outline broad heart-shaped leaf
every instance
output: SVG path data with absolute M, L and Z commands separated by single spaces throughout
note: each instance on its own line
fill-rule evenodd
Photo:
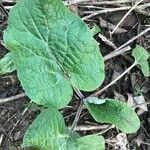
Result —
M 103 137 L 94 135 L 82 137 L 80 139 L 80 137 L 76 132 L 74 133 L 69 137 L 69 131 L 65 126 L 63 118 L 61 114 L 54 108 L 51 108 L 44 110 L 35 120 L 27 130 L 24 137 L 22 147 L 33 148 L 37 148 L 40 150 L 91 150 L 91 148 L 90 146 L 92 141 L 92 148 L 95 150 L 103 150 L 104 148 L 104 142 L 105 144 Z
M 76 16 L 72 13 L 66 8 L 61 0 L 20 0 L 16 5 L 11 11 L 9 16 L 8 27 L 4 34 L 4 41 L 8 49 L 12 51 L 14 58 L 14 62 L 17 69 L 18 76 L 25 91 L 27 95 L 33 101 L 38 104 L 41 104 L 45 106 L 52 105 L 58 108 L 64 107 L 68 104 L 71 99 L 73 93 L 72 86 L 81 90 L 87 91 L 91 91 L 95 89 L 100 86 L 104 79 L 104 64 L 103 59 L 100 53 L 99 48 L 97 43 L 94 39 L 90 30 L 80 18 Z
M 90 113 L 97 122 L 104 123 L 109 123 L 113 124 L 123 132 L 126 133 L 133 133 L 137 131 L 139 129 L 140 125 L 140 121 L 137 115 L 132 108 L 131 108 L 125 103 L 118 101 L 120 100 L 109 99 L 105 99 L 106 101 L 105 103 L 98 105 L 100 104 L 92 104 L 84 101 L 86 106 Z
M 147 61 L 150 56 L 150 55 L 144 48 L 144 47 L 139 46 L 141 45 L 136 45 L 136 46 L 133 50 L 132 55 L 133 55 L 135 59 L 135 63 L 140 65 L 141 67 L 141 69 L 143 73 L 145 76 L 149 76 L 150 74 L 150 70 L 149 66 L 148 61 Z
M 0 61 L 0 75 L 3 74 L 10 73 L 14 71 L 15 71 L 16 68 L 15 67 L 14 62 L 13 64 L 12 53 L 10 52 L 6 54 Z
M 59 150 L 62 146 L 63 144 L 67 145 L 65 143 L 68 137 L 65 126 L 63 118 L 61 114 L 54 108 L 51 108 L 44 110 L 34 121 L 31 125 L 27 130 L 24 137 L 22 147 L 26 147 L 37 148 L 40 150 Z M 70 140 L 68 143 L 72 143 Z

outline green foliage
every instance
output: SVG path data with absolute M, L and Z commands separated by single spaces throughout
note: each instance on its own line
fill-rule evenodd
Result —
M 122 131 L 125 133 L 133 133 L 137 131 L 139 129 L 140 125 L 140 121 L 136 113 L 125 103 L 121 102 L 117 100 L 111 99 L 105 99 L 106 102 L 102 104 L 92 104 L 87 102 L 89 101 L 84 101 L 86 106 L 90 113 L 97 122 L 104 123 L 102 122 L 114 124 L 117 127 Z M 98 101 L 98 98 L 97 99 Z
M 14 72 L 16 68 L 15 68 L 12 57 L 12 53 L 10 52 L 6 54 L 0 61 L 0 75 L 13 72 L 13 70 Z
M 14 7 L 11 11 L 9 16 L 8 27 L 4 35 L 4 41 L 9 50 L 11 50 L 14 56 L 14 62 L 17 69 L 18 76 L 25 91 L 28 97 L 34 102 L 41 105 L 48 106 L 52 105 L 57 108 L 62 108 L 66 106 L 71 99 L 73 92 L 72 87 L 78 88 L 78 89 L 86 91 L 91 91 L 95 89 L 101 85 L 104 79 L 104 62 L 99 50 L 98 44 L 94 39 L 89 28 L 85 24 L 80 18 L 76 16 L 67 9 L 64 5 L 61 0 L 21 0 Z
M 92 142 L 92 148 L 96 150 L 104 150 L 104 140 L 102 136 L 96 136 L 94 135 L 82 137 L 80 139 L 80 136 L 76 133 L 71 134 L 73 135 L 69 135 L 69 133 L 65 126 L 64 119 L 63 121 L 63 116 L 54 108 L 51 108 L 44 110 L 35 120 L 27 130 L 24 137 L 22 147 L 26 147 L 37 148 L 41 150 L 61 150 L 59 149 L 68 150 L 90 150 L 91 148 L 91 140 Z
M 101 31 L 100 27 L 96 24 L 94 24 L 93 29 L 92 27 L 91 32 L 93 36 L 100 32 L 101 32 Z
M 90 149 L 97 150 L 105 150 L 105 142 L 103 137 L 101 136 L 91 135 L 87 135 L 89 136 L 86 136 L 79 138 L 76 140 L 78 145 L 79 145 L 78 149 L 75 150 L 92 150 Z
M 59 112 L 54 108 L 49 108 L 51 109 L 44 110 L 35 120 L 32 124 L 27 130 L 25 134 L 22 147 L 29 147 L 38 148 L 42 150 L 58 149 L 61 147 L 62 141 L 63 143 L 68 136 L 65 132 L 65 127 L 63 118 Z
M 71 100 L 73 93 L 73 89 L 77 89 L 85 91 L 92 91 L 101 85 L 104 79 L 104 62 L 97 43 L 92 36 L 101 31 L 96 24 L 91 31 L 82 20 L 67 9 L 61 0 L 20 0 L 13 8 L 10 12 L 9 16 L 8 27 L 4 34 L 4 41 L 7 48 L 12 51 L 6 55 L 0 62 L 0 74 L 17 70 L 17 74 L 26 93 L 29 98 L 38 105 L 29 104 L 27 108 L 36 110 L 38 109 L 42 110 L 46 108 L 33 122 L 27 130 L 24 137 L 22 147 L 28 147 L 37 148 L 41 150 L 105 150 L 105 145 L 104 139 L 102 136 L 90 135 L 81 137 L 75 132 L 72 133 L 66 128 L 63 117 L 57 109 L 64 108 Z M 116 100 L 106 99 L 101 100 L 95 97 L 89 97 L 83 100 L 90 113 L 96 121 L 101 122 L 112 123 L 122 131 L 126 133 L 132 133 L 137 131 L 140 126 L 140 122 L 138 117 L 135 112 L 124 103 Z M 135 63 L 140 65 L 145 76 L 149 76 L 149 68 L 147 60 L 149 56 L 145 49 L 137 45 L 133 51 L 133 55 L 135 58 Z
M 150 55 L 144 48 L 139 45 L 136 45 L 136 46 L 133 50 L 132 56 L 133 55 L 135 59 L 135 63 L 140 65 L 141 67 L 141 69 L 143 73 L 145 76 L 149 76 L 150 75 L 150 71 L 148 61 L 147 61 L 150 56 Z

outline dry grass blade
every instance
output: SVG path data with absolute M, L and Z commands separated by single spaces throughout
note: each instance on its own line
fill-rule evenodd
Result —
M 17 99 L 25 97 L 27 95 L 24 93 L 22 93 L 20 94 L 6 98 L 0 99 L 0 104 L 3 104 L 7 102 L 10 102 Z
M 117 29 L 127 17 L 140 3 L 144 0 L 139 0 L 141 1 L 137 1 L 133 6 L 124 16 L 116 26 L 112 32 L 110 33 L 113 34 L 114 34 Z
M 81 3 L 81 5 L 107 5 L 120 4 L 130 3 L 134 3 L 138 1 L 136 0 L 114 0 L 112 1 L 102 0 L 100 1 L 86 2 L 87 3 L 82 2 L 84 3 Z M 144 4 L 145 3 L 149 2 L 149 0 L 143 0 Z

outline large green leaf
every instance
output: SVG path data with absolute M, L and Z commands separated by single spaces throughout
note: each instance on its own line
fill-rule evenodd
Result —
M 16 5 L 11 11 L 9 16 L 8 27 L 4 35 L 4 41 L 8 49 L 12 51 L 14 58 L 14 62 L 17 69 L 18 76 L 27 95 L 35 102 L 39 104 L 46 105 L 53 105 L 59 108 L 66 106 L 69 102 L 73 94 L 71 85 L 72 86 L 81 90 L 87 91 L 91 91 L 95 89 L 100 86 L 104 79 L 104 64 L 103 59 L 100 53 L 99 48 L 97 43 L 92 36 L 90 30 L 80 18 L 72 13 L 66 8 L 61 0 L 20 0 Z
M 54 108 L 51 108 L 44 110 L 35 120 L 27 130 L 24 137 L 22 147 L 26 147 L 37 148 L 40 150 L 89 150 L 91 142 L 92 140 L 92 147 L 96 150 L 103 150 L 104 144 L 104 139 L 102 138 L 104 137 L 92 135 L 94 136 L 88 136 L 80 138 L 80 137 L 77 133 L 73 133 L 70 137 L 69 135 L 69 131 L 65 126 L 65 124 L 62 115 Z
M 122 131 L 126 133 L 133 133 L 137 131 L 139 129 L 140 125 L 140 121 L 137 115 L 132 108 L 131 108 L 125 103 L 121 102 L 117 100 L 111 99 L 105 99 L 105 103 L 101 104 L 95 104 L 89 103 L 86 101 L 84 101 L 86 106 L 90 113 L 97 122 L 104 123 L 102 122 L 114 124 L 117 127 Z M 97 100 L 99 100 L 98 98 Z
M 16 68 L 15 68 L 12 57 L 12 53 L 10 52 L 6 54 L 0 61 L 0 74 L 4 74 L 13 72 L 13 70 L 14 72 Z
M 140 65 L 141 67 L 141 69 L 143 73 L 145 76 L 149 76 L 150 75 L 150 71 L 148 61 L 147 61 L 150 56 L 150 55 L 144 48 L 144 47 L 139 46 L 141 45 L 136 45 L 136 46 L 133 50 L 132 56 L 133 55 L 135 59 L 135 63 Z
M 66 130 L 63 118 L 61 114 L 55 109 L 54 108 L 50 108 L 48 109 L 43 111 L 35 120 L 32 124 L 27 130 L 24 137 L 22 147 L 26 147 L 37 148 L 41 150 L 59 150 L 60 146 L 61 148 L 64 142 L 65 143 L 68 136 L 66 132 Z M 71 143 L 71 142 L 72 141 L 68 142 Z

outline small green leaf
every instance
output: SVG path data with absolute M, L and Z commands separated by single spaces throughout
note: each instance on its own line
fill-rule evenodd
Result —
M 141 67 L 141 69 L 143 73 L 145 76 L 149 76 L 150 74 L 150 70 L 149 66 L 148 61 L 147 61 L 150 56 L 150 55 L 144 48 L 144 47 L 139 46 L 141 45 L 136 45 L 136 46 L 133 50 L 132 56 L 133 55 L 135 59 L 135 63 L 140 65 Z
M 60 147 L 64 147 L 64 150 L 72 150 L 71 148 L 75 148 L 76 147 L 76 143 L 71 140 L 75 140 L 80 137 L 77 133 L 73 133 L 69 139 L 68 130 L 65 126 L 64 120 L 62 115 L 54 108 L 50 108 L 45 110 L 34 120 L 34 121 L 27 130 L 23 139 L 23 143 L 22 145 L 23 149 L 25 147 L 37 148 L 40 150 L 58 150 L 62 148 Z M 68 146 L 70 149 L 67 149 Z
M 92 141 L 93 147 L 96 150 L 103 150 L 104 145 L 104 141 L 103 137 L 99 136 L 94 136 L 96 135 L 91 136 L 87 136 L 80 138 L 80 136 L 75 132 L 72 133 L 70 137 L 69 135 L 69 131 L 65 126 L 64 120 L 62 115 L 54 108 L 50 108 L 45 110 L 34 120 L 34 121 L 27 130 L 23 139 L 23 142 L 22 147 L 25 148 L 36 148 L 40 150 L 62 150 L 60 149 L 67 150 L 86 150 L 90 145 L 90 141 Z M 88 150 L 90 150 L 91 149 L 87 149 Z
M 64 131 L 65 131 L 65 126 L 64 121 L 62 116 L 57 110 L 53 108 L 48 108 L 50 109 L 45 110 L 38 116 L 27 130 L 24 137 L 22 147 L 25 147 L 38 148 L 41 150 L 59 149 L 60 145 L 61 147 L 61 142 L 64 141 L 67 136 Z
M 77 16 L 70 12 L 68 8 L 64 6 L 62 0 L 21 0 L 11 9 L 9 16 L 8 27 L 4 34 L 4 41 L 8 49 L 13 53 L 15 66 L 16 66 L 18 76 L 25 91 L 27 96 L 34 102 L 38 104 L 43 105 L 47 107 L 52 105 L 59 109 L 65 107 L 70 101 L 72 97 L 73 93 L 72 87 L 74 87 L 84 91 L 92 91 L 101 85 L 104 79 L 104 63 L 103 58 L 100 52 L 98 44 L 92 35 L 90 30 L 82 20 Z
M 15 66 L 14 65 L 12 57 L 12 53 L 10 52 L 6 54 L 0 61 L 0 75 L 3 74 L 10 73 L 16 70 Z
M 100 27 L 96 24 L 95 23 L 91 30 L 91 32 L 93 36 L 100 32 L 101 32 L 101 31 Z
M 85 102 L 92 104 L 98 104 L 99 105 L 105 103 L 107 101 L 104 99 L 99 99 L 96 97 L 89 97 L 85 99 L 82 100 Z
M 113 124 L 123 132 L 126 133 L 133 133 L 137 131 L 139 129 L 140 125 L 140 121 L 137 115 L 132 108 L 131 108 L 125 103 L 121 102 L 117 100 L 111 99 L 105 99 L 106 101 L 105 103 L 100 105 L 94 104 L 92 104 L 85 102 L 85 104 L 90 113 L 97 122 L 104 123 L 109 123 Z
M 91 135 L 87 135 L 89 136 L 85 136 L 77 139 L 78 149 L 76 150 L 105 150 L 105 141 L 103 137 L 101 136 Z

